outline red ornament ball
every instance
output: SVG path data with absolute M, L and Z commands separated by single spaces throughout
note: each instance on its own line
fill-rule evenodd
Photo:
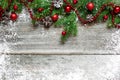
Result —
M 90 11 L 92 11 L 94 8 L 94 3 L 90 2 L 88 4 L 87 2 L 86 8 Z
M 71 6 L 67 5 L 67 7 L 66 5 L 64 9 L 66 13 L 70 13 L 72 9 Z
M 44 9 L 45 8 L 38 8 L 38 12 L 41 13 Z
M 17 19 L 18 17 L 16 13 L 11 13 L 10 18 L 12 21 L 18 20 Z
M 108 15 L 104 15 L 103 18 L 104 21 L 108 20 Z
M 116 14 L 120 13 L 120 6 L 115 6 L 113 12 L 114 10 L 115 15 Z
M 52 17 L 52 21 L 56 22 L 58 20 L 59 16 L 56 14 L 55 13 Z
M 73 0 L 73 4 L 77 4 L 78 2 L 78 0 Z
M 14 10 L 18 10 L 18 6 L 15 4 L 13 7 Z
M 65 36 L 66 35 L 66 31 L 62 31 L 62 36 Z

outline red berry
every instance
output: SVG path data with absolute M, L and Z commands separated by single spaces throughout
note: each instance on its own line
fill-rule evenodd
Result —
M 44 9 L 45 8 L 38 8 L 38 12 L 41 13 Z
M 90 2 L 86 5 L 86 8 L 90 11 L 92 11 L 94 8 L 94 3 Z
M 71 6 L 67 5 L 66 7 L 65 5 L 65 11 L 66 13 L 70 13 L 72 9 Z
M 18 6 L 15 4 L 13 7 L 14 10 L 18 10 Z
M 104 15 L 103 18 L 104 22 L 105 21 L 108 19 L 108 15 Z
M 66 35 L 66 31 L 62 31 L 62 36 L 65 36 Z
M 15 21 L 18 17 L 16 13 L 11 13 L 10 18 L 11 20 Z
M 113 12 L 114 10 L 115 15 L 116 14 L 120 13 L 120 6 L 115 6 Z
M 73 4 L 77 4 L 78 2 L 78 0 L 73 0 Z
M 58 20 L 59 16 L 56 14 L 52 16 L 52 19 L 54 22 Z
M 29 2 L 33 2 L 33 0 L 26 0 Z

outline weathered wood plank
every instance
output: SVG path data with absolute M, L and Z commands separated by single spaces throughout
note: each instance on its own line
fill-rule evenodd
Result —
M 2 71 L 3 72 L 5 72 L 2 78 L 0 76 L 1 80 L 120 80 L 120 56 L 107 56 L 103 55 L 99 56 L 98 55 L 88 56 L 79 56 L 81 55 L 73 56 L 51 56 L 45 55 L 47 56 L 33 55 L 7 55 L 5 59 L 5 63 L 3 64 L 2 62 L 2 65 L 6 65 L 6 66 L 2 68 L 6 70 Z M 0 74 L 2 74 L 1 72 Z
M 62 29 L 60 28 L 50 28 L 49 30 L 45 30 L 41 27 L 39 27 L 35 29 L 29 25 L 24 25 L 24 24 L 17 26 L 16 32 L 18 36 L 18 38 L 17 42 L 13 43 L 9 43 L 8 41 L 8 45 L 10 46 L 10 52 L 8 53 L 22 54 L 20 53 L 31 54 L 54 54 L 52 53 L 57 54 L 95 54 L 93 53 L 100 54 L 115 54 L 114 51 L 115 50 L 108 51 L 110 50 L 106 48 L 107 44 L 110 48 L 111 47 L 108 43 L 109 43 L 108 40 L 111 40 L 111 35 L 117 31 L 117 29 L 107 29 L 105 23 L 103 24 L 98 24 L 86 27 L 79 25 L 78 29 L 79 32 L 77 37 L 69 38 L 69 40 L 65 43 L 67 44 L 61 45 L 60 42 L 60 37 Z
M 107 29 L 106 27 L 106 23 L 101 23 L 95 24 L 90 26 L 88 25 L 85 27 L 79 24 L 78 25 L 78 35 L 75 37 L 69 38 L 69 40 L 63 45 L 60 44 L 60 39 L 62 28 L 54 28 L 53 26 L 48 30 L 44 29 L 41 25 L 37 27 L 32 27 L 30 20 L 25 10 L 23 10 L 23 13 L 19 15 L 19 17 L 18 22 L 14 23 L 15 25 L 8 23 L 11 25 L 5 26 L 0 26 L 0 44 L 1 48 L 0 51 L 1 53 L 16 54 L 55 54 L 116 54 L 120 53 L 119 50 L 120 52 L 119 48 L 114 48 L 119 46 L 118 42 L 115 42 L 116 37 L 119 42 L 119 37 L 120 36 L 116 36 L 114 40 L 114 35 L 118 35 L 119 31 L 118 29 Z

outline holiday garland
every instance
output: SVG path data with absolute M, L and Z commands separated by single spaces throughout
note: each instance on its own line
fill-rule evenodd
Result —
M 47 0 L 1 0 L 0 3 L 0 20 L 1 24 L 3 24 L 2 22 L 7 20 L 11 20 L 14 22 L 16 21 L 19 16 L 18 15 L 22 10 L 22 8 L 26 8 L 28 11 L 32 20 L 33 25 L 38 24 L 43 24 L 45 28 L 48 28 L 54 23 L 55 26 L 62 26 L 64 29 L 61 34 L 61 42 L 63 43 L 71 36 L 76 36 L 78 31 L 77 30 L 77 21 L 79 20 L 82 24 L 88 24 L 97 21 L 103 21 L 103 22 L 107 21 L 108 23 L 108 28 L 114 28 L 112 27 L 119 28 L 120 28 L 120 19 L 119 21 L 120 13 L 120 6 L 115 4 L 116 3 L 111 2 L 111 0 L 78 0 L 49 0 L 51 1 Z M 10 15 L 7 13 L 11 12 L 11 14 Z M 78 18 L 78 20 L 76 19 Z

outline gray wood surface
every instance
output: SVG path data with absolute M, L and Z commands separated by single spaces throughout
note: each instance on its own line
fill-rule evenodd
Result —
M 48 55 L 44 56 L 40 55 L 9 55 L 5 56 L 0 56 L 0 80 L 120 80 L 120 56 L 118 55 L 107 55 L 109 56 L 101 55 L 91 55 L 93 56 L 88 55 L 84 55 L 64 56 L 58 56 Z
M 78 24 L 78 30 L 79 32 L 77 37 L 73 37 L 68 40 L 65 45 L 61 45 L 59 41 L 60 41 L 60 37 L 62 29 L 63 28 L 54 28 L 53 26 L 48 30 L 46 30 L 41 26 L 35 28 L 31 26 L 29 17 L 25 10 L 23 12 L 19 17 L 18 21 L 13 25 L 12 22 L 9 22 L 9 25 L 4 25 L 0 26 L 0 53 L 4 53 L 0 55 L 0 80 L 120 80 L 120 57 L 118 54 L 120 54 L 120 30 L 116 29 L 107 29 L 106 27 L 106 23 L 99 23 L 89 26 L 84 27 Z M 119 0 L 115 0 L 113 1 L 118 1 L 119 3 Z M 22 55 L 24 54 L 30 54 L 28 55 Z M 40 55 L 35 55 L 35 54 L 39 54 Z M 8 55 L 5 54 L 10 54 Z
M 78 30 L 79 32 L 77 36 L 75 37 L 69 38 L 65 45 L 61 45 L 60 43 L 60 39 L 62 28 L 55 28 L 53 27 L 48 30 L 43 30 L 45 29 L 41 26 L 37 28 L 34 28 L 29 25 L 25 24 L 16 26 L 15 33 L 17 34 L 17 38 L 15 38 L 15 42 L 9 42 L 9 40 L 8 39 L 8 43 L 10 50 L 9 54 L 10 53 L 14 53 L 19 54 L 23 53 L 30 54 L 64 54 L 98 54 L 109 54 L 114 53 L 115 55 L 115 51 L 113 49 L 111 50 L 109 49 L 113 47 L 114 46 L 110 45 L 115 43 L 110 43 L 112 39 L 112 34 L 113 34 L 118 30 L 116 29 L 107 29 L 105 23 L 99 23 L 101 24 L 97 24 L 85 27 L 80 25 L 78 25 Z
M 19 15 L 19 17 L 18 21 L 14 23 L 10 22 L 9 23 L 9 24 L 5 26 L 5 25 L 0 26 L 0 47 L 1 47 L 0 51 L 1 53 L 16 54 L 119 54 L 120 49 L 116 47 L 120 47 L 119 42 L 119 33 L 120 33 L 118 29 L 107 29 L 106 27 L 106 23 L 98 23 L 96 24 L 83 26 L 78 23 L 78 35 L 75 37 L 69 38 L 65 45 L 61 45 L 60 42 L 60 38 L 62 30 L 62 28 L 54 28 L 52 25 L 50 29 L 47 29 L 49 30 L 44 29 L 42 25 L 40 25 L 37 27 L 32 27 L 31 21 L 28 14 L 26 10 L 22 10 L 24 11 Z

